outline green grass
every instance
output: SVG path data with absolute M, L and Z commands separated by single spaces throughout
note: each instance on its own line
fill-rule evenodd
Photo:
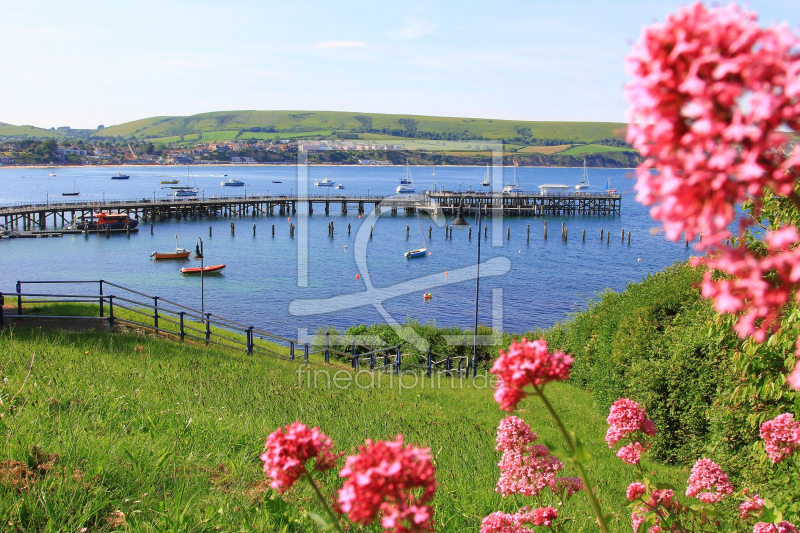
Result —
M 561 155 L 577 155 L 594 153 L 615 152 L 633 152 L 633 148 L 623 147 L 615 147 L 603 145 L 589 144 L 585 145 L 578 145 L 558 153 Z
M 236 130 L 259 127 L 288 131 L 295 127 L 312 128 L 316 131 L 349 131 L 353 129 L 364 130 L 364 124 L 355 117 L 370 121 L 372 129 L 404 129 L 399 119 L 415 119 L 418 131 L 459 134 L 467 132 L 489 139 L 508 139 L 516 137 L 518 128 L 529 128 L 534 138 L 570 139 L 580 142 L 588 142 L 602 138 L 624 138 L 625 123 L 519 121 L 472 118 L 382 114 L 353 112 L 311 111 L 221 111 L 182 117 L 155 117 L 108 127 L 97 134 L 108 135 L 134 136 L 155 135 L 161 137 L 209 131 Z
M 266 488 L 258 456 L 268 432 L 296 420 L 321 427 L 342 451 L 350 452 L 366 438 L 383 439 L 402 433 L 408 442 L 429 447 L 436 459 L 438 487 L 434 503 L 437 531 L 477 531 L 482 518 L 495 510 L 513 511 L 522 506 L 553 503 L 549 492 L 538 502 L 524 498 L 504 499 L 494 492 L 499 456 L 494 450 L 495 428 L 502 417 L 488 389 L 474 386 L 472 381 L 442 378 L 437 386 L 415 384 L 416 377 L 404 376 L 402 389 L 396 377 L 359 375 L 363 388 L 308 387 L 298 382 L 297 363 L 131 333 L 71 333 L 28 328 L 0 330 L 0 384 L 3 443 L 0 460 L 17 460 L 33 469 L 50 458 L 51 468 L 40 473 L 28 491 L 14 491 L 6 485 L 0 492 L 0 512 L 9 531 L 76 531 L 85 526 L 92 532 L 111 529 L 104 519 L 117 510 L 124 512 L 130 531 L 283 531 L 315 531 L 315 526 L 298 509 L 318 510 L 307 487 L 295 488 L 286 495 L 287 509 Z M 594 456 L 587 467 L 607 510 L 620 513 L 613 519 L 613 531 L 631 531 L 623 492 L 634 476 L 604 444 L 605 414 L 594 410 L 589 394 L 568 384 L 548 385 L 548 396 Z M 516 414 L 526 419 L 544 442 L 559 445 L 558 433 L 536 397 L 523 401 Z M 594 531 L 586 499 L 581 493 L 559 509 L 560 516 L 576 518 L 565 523 L 565 531 Z M 661 480 L 678 484 L 687 472 L 649 462 L 645 468 L 659 471 Z M 331 494 L 339 485 L 335 471 L 321 477 L 323 493 Z M 311 372 L 327 368 L 313 364 Z M 563 475 L 576 475 L 567 468 Z
M 26 137 L 49 138 L 58 138 L 61 136 L 58 132 L 31 126 L 17 126 L 0 122 L 0 137 Z

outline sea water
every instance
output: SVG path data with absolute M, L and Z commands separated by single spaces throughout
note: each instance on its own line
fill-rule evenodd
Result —
M 362 219 L 352 204 L 347 215 L 340 214 L 340 203 L 333 201 L 328 216 L 320 203 L 308 219 L 307 247 L 298 232 L 291 239 L 288 225 L 298 225 L 307 208 L 301 204 L 297 215 L 275 216 L 188 219 L 155 222 L 153 236 L 147 223 L 132 235 L 66 235 L 62 238 L 0 240 L 0 291 L 11 293 L 17 280 L 80 280 L 103 279 L 200 309 L 200 277 L 180 275 L 181 267 L 200 265 L 198 261 L 155 261 L 149 257 L 153 251 L 174 251 L 176 234 L 179 246 L 193 250 L 198 236 L 203 240 L 206 265 L 225 264 L 224 274 L 205 277 L 205 310 L 279 335 L 296 336 L 299 330 L 315 331 L 319 326 L 337 326 L 341 331 L 352 325 L 389 321 L 402 323 L 408 318 L 445 326 L 472 327 L 475 310 L 475 279 L 467 270 L 476 264 L 478 229 L 455 231 L 452 239 L 445 239 L 444 219 L 428 216 L 391 215 L 387 208 L 378 219 L 370 219 L 371 205 Z M 480 287 L 479 312 L 480 323 L 519 333 L 560 323 L 604 290 L 618 290 L 691 255 L 684 243 L 668 243 L 644 206 L 636 202 L 631 169 L 590 169 L 591 192 L 602 192 L 608 184 L 622 193 L 621 216 L 503 217 L 501 223 L 484 217 L 489 236 L 481 242 L 483 267 Z M 174 178 L 200 189 L 199 197 L 218 195 L 297 195 L 299 170 L 294 166 L 255 166 L 197 167 L 81 167 L 52 169 L 0 168 L 0 205 L 67 200 L 106 202 L 117 199 L 162 199 L 171 191 L 159 181 Z M 392 195 L 407 170 L 402 166 L 307 166 L 309 194 Z M 417 191 L 436 187 L 454 191 L 481 190 L 485 167 L 410 167 Z M 538 191 L 537 186 L 544 183 L 578 184 L 582 168 L 522 168 L 517 170 L 519 184 L 525 191 Z M 426 258 L 405 259 L 404 252 L 421 247 L 430 225 L 433 229 Z M 339 190 L 312 185 L 326 177 L 346 188 Z M 492 176 L 504 184 L 513 181 L 512 167 Z M 72 192 L 74 181 L 82 194 L 76 198 L 61 198 L 61 192 Z M 232 177 L 245 181 L 245 187 L 221 187 Z M 631 246 L 620 238 L 622 229 L 631 232 Z M 567 242 L 560 239 L 562 221 L 569 229 Z M 130 180 L 110 180 L 118 172 L 130 174 Z M 601 229 L 611 234 L 609 243 L 600 238 Z M 334 221 L 334 237 L 328 236 L 328 222 Z M 543 239 L 543 222 L 548 221 L 548 239 Z M 368 238 L 369 226 L 374 226 L 373 238 Z

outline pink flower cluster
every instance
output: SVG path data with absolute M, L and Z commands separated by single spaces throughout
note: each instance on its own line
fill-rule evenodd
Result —
M 760 432 L 761 437 L 765 442 L 765 450 L 769 458 L 773 463 L 777 463 L 787 458 L 800 449 L 800 422 L 793 420 L 793 414 L 789 413 L 784 413 L 771 420 L 764 422 L 761 427 Z
M 339 456 L 331 452 L 332 446 L 332 440 L 322 433 L 318 427 L 311 429 L 298 421 L 289 425 L 285 429 L 279 428 L 269 435 L 265 444 L 266 451 L 260 456 L 264 464 L 264 471 L 272 479 L 271 486 L 279 491 L 283 492 L 292 486 L 306 471 L 306 465 L 310 460 L 315 459 L 314 469 L 318 471 L 324 471 L 333 468 Z
M 787 521 L 783 521 L 777 524 L 773 524 L 760 522 L 755 525 L 753 529 L 753 533 L 798 533 L 798 529 L 791 523 Z
M 358 455 L 348 457 L 339 475 L 346 480 L 339 492 L 338 501 L 340 508 L 352 521 L 365 525 L 373 522 L 378 514 L 382 514 L 381 525 L 388 531 L 394 531 L 398 533 L 432 531 L 432 510 L 429 504 L 433 498 L 436 486 L 433 466 L 429 449 L 404 446 L 402 435 L 398 435 L 395 441 L 384 441 L 374 442 L 367 439 L 365 445 L 359 447 Z
M 562 501 L 565 501 L 573 495 L 583 489 L 583 485 L 582 480 L 578 477 L 564 477 L 560 478 L 556 478 L 554 484 L 555 486 L 550 488 L 559 495 Z
M 528 533 L 532 531 L 525 526 L 529 525 L 551 527 L 553 520 L 557 519 L 557 510 L 552 507 L 536 508 L 530 511 L 529 507 L 524 507 L 516 513 L 512 514 L 497 512 L 491 514 L 483 519 L 481 526 L 480 533 Z
M 528 341 L 524 337 L 520 343 L 513 342 L 507 353 L 500 349 L 500 356 L 495 362 L 491 371 L 502 379 L 502 383 L 495 393 L 494 398 L 500 404 L 500 408 L 508 412 L 512 412 L 520 401 L 528 395 L 523 389 L 527 386 L 540 387 L 553 380 L 566 380 L 569 376 L 573 358 L 569 355 L 559 352 L 549 353 L 547 343 L 543 340 Z
M 744 245 L 734 248 L 723 248 L 717 255 L 702 259 L 694 259 L 693 264 L 705 263 L 710 268 L 705 272 L 702 287 L 702 296 L 714 299 L 714 308 L 720 313 L 736 314 L 745 311 L 738 319 L 734 328 L 740 337 L 752 336 L 758 342 L 763 342 L 767 334 L 776 330 L 780 326 L 781 309 L 790 299 L 793 287 L 800 279 L 800 247 L 792 248 L 800 238 L 797 229 L 791 225 L 778 230 L 766 233 L 767 254 L 762 257 L 753 256 Z M 713 279 L 713 270 L 721 270 L 735 277 L 734 279 Z
M 612 404 L 607 421 L 609 425 L 605 438 L 610 448 L 623 439 L 638 433 L 651 436 L 657 433 L 656 427 L 651 420 L 647 418 L 645 411 L 634 401 L 623 397 Z M 617 455 L 625 461 L 634 464 L 638 462 L 642 452 L 648 449 L 647 442 L 643 445 L 637 441 L 632 444 L 622 448 Z
M 665 518 L 671 513 L 678 514 L 682 508 L 677 500 L 673 491 L 669 489 L 653 491 L 649 499 L 645 502 L 636 506 L 631 516 L 633 524 L 633 531 L 636 532 L 641 524 L 644 520 L 648 512 L 655 512 L 660 517 Z M 638 494 L 638 497 L 645 493 L 643 485 L 641 494 L 639 494 L 639 486 L 635 487 L 632 492 L 633 485 L 642 485 L 640 484 L 634 484 L 628 487 L 629 494 L 633 495 Z M 657 520 L 656 524 L 649 529 L 649 533 L 661 533 L 660 520 Z
M 752 513 L 754 517 L 758 517 L 760 514 L 766 501 L 757 494 L 755 494 L 743 502 L 739 506 L 739 512 L 738 514 L 739 518 L 744 519 L 750 518 Z
M 535 444 L 537 436 L 524 421 L 514 416 L 507 416 L 499 423 L 496 441 L 496 449 L 503 452 L 498 465 L 500 469 L 500 476 L 495 491 L 505 496 L 513 494 L 520 494 L 528 496 L 535 496 L 548 487 L 553 490 L 557 490 L 556 473 L 563 468 L 562 462 L 551 454 L 546 446 Z
M 628 486 L 626 493 L 626 498 L 631 502 L 640 498 L 645 494 L 646 488 L 644 484 L 640 482 L 634 482 Z
M 653 218 L 663 221 L 668 239 L 677 240 L 684 231 L 689 239 L 702 232 L 715 243 L 728 237 L 727 227 L 735 219 L 736 207 L 749 194 L 758 199 L 764 187 L 770 187 L 780 194 L 789 195 L 793 189 L 795 177 L 789 170 L 800 165 L 800 147 L 789 158 L 774 149 L 789 141 L 788 134 L 778 131 L 784 123 L 797 132 L 800 125 L 800 55 L 797 51 L 800 40 L 785 26 L 762 29 L 758 26 L 755 14 L 743 11 L 734 4 L 721 8 L 706 8 L 700 2 L 681 8 L 664 22 L 646 28 L 628 59 L 628 70 L 633 77 L 625 93 L 631 104 L 628 138 L 646 159 L 638 170 L 638 199 L 646 205 L 656 204 L 651 211 Z
M 691 471 L 686 492 L 686 496 L 698 498 L 701 502 L 708 504 L 716 503 L 721 501 L 734 490 L 729 481 L 728 475 L 722 471 L 720 467 L 710 459 L 701 459 L 696 462 Z

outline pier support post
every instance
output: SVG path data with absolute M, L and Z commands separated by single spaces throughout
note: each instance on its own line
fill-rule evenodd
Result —
M 469 226 L 468 233 L 468 239 L 471 240 L 472 232 L 472 226 Z
M 152 221 L 150 225 L 150 230 L 152 236 L 154 233 L 154 225 Z
M 410 239 L 409 238 L 409 225 L 406 225 L 406 240 Z
M 275 226 L 273 223 L 272 228 L 272 235 L 274 238 L 275 234 Z
M 370 238 L 374 237 L 373 236 L 373 226 L 370 226 Z
M 230 225 L 231 235 L 234 235 L 235 233 L 235 225 L 232 221 Z
M 349 222 L 347 227 L 348 229 L 348 235 L 352 234 L 351 233 L 351 225 Z
M 547 237 L 547 223 L 545 220 L 544 225 L 544 238 L 546 241 Z
M 529 244 L 530 240 L 530 223 L 528 223 L 527 226 L 527 241 Z
M 586 232 L 585 228 L 583 231 L 582 229 L 582 241 L 585 242 Z
M 510 238 L 510 226 L 507 226 L 507 240 L 511 239 Z
M 606 232 L 606 239 L 608 245 L 610 242 L 610 231 L 608 232 Z
M 624 228 L 623 227 L 621 234 L 621 242 L 624 242 L 625 232 Z
M 628 246 L 630 246 L 631 236 L 630 230 L 629 229 L 627 236 L 627 242 Z
M 484 239 L 486 239 L 488 234 L 488 225 L 485 225 L 484 228 Z
M 212 226 L 209 226 L 209 237 L 213 236 L 212 235 Z
M 429 237 L 427 238 L 431 239 L 432 237 L 432 226 L 429 226 Z
M 604 230 L 605 229 L 601 228 L 600 237 L 601 242 L 602 242 L 604 235 Z
M 253 235 L 255 238 L 256 234 L 256 225 L 254 222 L 253 227 Z

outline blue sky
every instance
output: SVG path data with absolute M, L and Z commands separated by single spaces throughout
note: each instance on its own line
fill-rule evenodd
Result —
M 240 109 L 332 110 L 536 120 L 624 121 L 626 106 L 623 96 L 624 57 L 644 26 L 681 6 L 677 1 L 446 2 L 301 2 L 161 0 L 157 2 L 19 1 L 0 0 L 3 23 L 0 38 L 0 122 L 43 126 L 96 127 L 157 115 L 187 115 L 209 111 Z M 748 6 L 759 14 L 761 23 L 786 22 L 799 33 L 800 3 L 796 0 L 753 0 Z

